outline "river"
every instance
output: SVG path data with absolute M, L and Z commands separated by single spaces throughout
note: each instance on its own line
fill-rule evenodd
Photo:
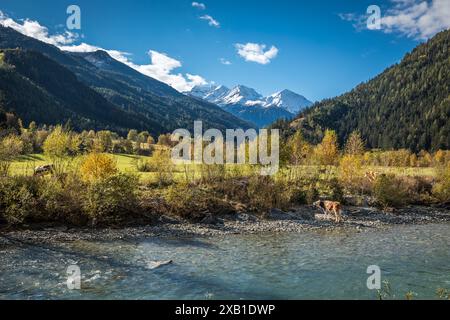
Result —
M 0 246 L 0 299 L 377 299 L 376 291 L 367 289 L 367 266 L 376 265 L 381 268 L 382 281 L 389 281 L 393 299 L 403 299 L 410 290 L 420 299 L 436 299 L 436 289 L 442 287 L 450 289 L 450 224 L 427 224 L 423 225 L 402 225 L 364 232 L 350 231 L 341 232 L 309 231 L 298 233 L 246 235 L 231 235 L 209 238 L 194 237 L 186 238 L 153 238 L 125 241 L 79 241 L 46 245 L 34 245 L 17 243 Z M 82 273 L 81 290 L 68 290 L 66 268 L 71 265 L 77 265 Z M 152 269 L 154 261 L 173 260 L 173 264 Z

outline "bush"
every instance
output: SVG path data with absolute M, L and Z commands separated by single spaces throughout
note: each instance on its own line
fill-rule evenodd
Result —
M 153 169 L 156 173 L 157 181 L 158 186 L 165 186 L 169 185 L 173 182 L 174 178 L 174 171 L 175 167 L 172 161 L 170 151 L 168 150 L 164 150 L 158 149 L 160 150 L 155 151 L 153 155 L 148 162 L 148 166 Z
M 137 201 L 138 177 L 133 174 L 125 174 L 122 173 L 97 180 L 88 185 L 84 202 L 84 209 L 88 216 L 91 218 L 94 225 L 100 222 L 119 222 L 127 214 L 134 211 L 136 207 Z
M 433 186 L 433 179 L 429 177 L 415 176 L 416 177 L 407 176 L 403 176 L 397 178 L 402 186 L 407 195 L 408 202 L 422 204 L 431 202 L 431 198 Z
M 250 178 L 247 190 L 249 200 L 249 204 L 256 212 L 264 214 L 275 208 L 280 209 L 286 209 L 289 204 L 289 196 L 287 192 L 287 186 L 284 182 L 276 180 L 269 176 L 263 176 L 255 175 Z
M 6 177 L 8 174 L 12 159 L 13 160 L 17 157 L 23 152 L 24 148 L 24 143 L 19 137 L 14 135 L 11 135 L 0 139 L 0 176 Z
M 379 205 L 384 208 L 391 207 L 399 207 L 407 203 L 407 193 L 400 180 L 395 177 L 395 175 L 380 175 L 375 181 L 373 189 L 373 193 Z
M 192 221 L 199 221 L 210 214 L 216 215 L 221 214 L 231 213 L 232 209 L 230 205 L 218 198 L 209 190 L 193 185 L 186 183 L 179 184 L 176 184 L 169 187 L 165 195 L 165 199 L 168 207 L 169 214 L 173 214 Z
M 75 172 L 69 172 L 62 181 L 59 179 L 49 178 L 51 179 L 40 179 L 38 190 L 38 198 L 42 212 L 39 214 L 40 218 L 45 220 L 67 222 L 76 225 L 83 225 L 87 222 L 87 218 L 83 211 L 83 202 L 86 186 L 81 180 L 79 175 Z
M 437 173 L 438 181 L 433 188 L 432 192 L 434 197 L 435 197 L 440 201 L 446 203 L 450 202 L 450 163 L 449 163 L 445 166 L 441 166 L 436 169 Z
M 87 155 L 81 164 L 80 168 L 82 180 L 85 182 L 93 182 L 107 178 L 116 174 L 118 172 L 116 162 L 112 156 L 106 154 L 100 153 L 92 153 Z
M 157 168 L 149 161 L 145 159 L 137 159 L 134 163 L 135 166 L 138 172 L 143 172 L 147 173 L 152 172 L 156 172 L 157 170 Z
M 319 199 L 319 193 L 316 188 L 315 186 L 311 185 L 307 190 L 305 195 L 305 199 L 307 204 L 311 205 Z
M 226 176 L 227 171 L 226 170 L 226 166 L 223 164 L 213 164 L 209 165 L 205 164 L 200 164 L 199 167 L 200 168 L 201 180 L 202 183 L 207 184 L 216 183 L 224 180 Z
M 31 177 L 7 177 L 3 178 L 0 178 L 0 211 L 7 222 L 12 225 L 18 225 L 23 223 L 29 217 L 33 216 L 36 211 L 37 207 L 36 192 L 37 194 L 37 182 L 35 178 Z
M 307 198 L 307 191 L 302 188 L 296 187 L 295 187 L 287 190 L 286 190 L 289 203 L 293 204 L 294 205 L 303 205 L 308 203 Z
M 353 155 L 346 155 L 341 159 L 338 173 L 339 181 L 344 187 L 344 189 L 351 193 L 359 192 L 362 191 L 364 183 L 363 182 L 364 178 L 362 174 L 362 161 L 361 157 Z

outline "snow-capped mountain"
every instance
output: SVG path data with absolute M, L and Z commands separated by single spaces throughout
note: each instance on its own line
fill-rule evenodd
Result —
M 234 105 L 238 104 L 241 105 L 245 105 L 249 101 L 255 101 L 262 100 L 263 96 L 251 88 L 246 87 L 242 85 L 238 85 L 229 91 L 219 104 L 224 105 Z
M 231 90 L 224 86 L 208 85 L 204 85 L 195 87 L 187 94 L 221 106 L 225 110 L 247 121 L 250 121 L 261 127 L 265 126 L 281 118 L 292 118 L 301 111 L 313 103 L 302 96 L 289 90 L 284 90 L 265 97 L 253 89 L 242 85 L 238 85 Z
M 266 103 L 265 106 L 266 107 L 274 106 L 283 108 L 292 113 L 296 114 L 313 104 L 307 99 L 303 96 L 289 90 L 284 90 L 265 98 Z
M 236 105 L 267 108 L 278 107 L 283 109 L 295 115 L 296 114 L 312 104 L 313 103 L 304 97 L 296 93 L 289 90 L 284 90 L 273 94 L 267 97 L 264 97 L 254 89 L 241 85 L 236 86 L 231 90 L 223 86 L 207 85 L 194 87 L 188 94 L 222 106 Z

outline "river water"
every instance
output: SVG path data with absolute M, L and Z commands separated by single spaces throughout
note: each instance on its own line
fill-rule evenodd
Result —
M 450 224 L 429 224 L 412 226 L 395 226 L 380 230 L 336 232 L 312 231 L 295 234 L 236 235 L 210 238 L 186 238 L 180 239 L 152 238 L 135 241 L 104 241 L 88 242 L 84 241 L 38 246 L 19 244 L 0 246 L 0 299 L 377 299 L 377 292 L 367 288 L 367 266 L 376 265 L 381 268 L 382 281 L 388 281 L 394 298 L 403 299 L 408 291 L 416 293 L 416 298 L 436 299 L 436 289 L 441 287 L 450 289 Z M 67 268 L 71 265 L 77 265 L 82 273 L 81 290 L 69 290 L 67 286 Z M 154 261 L 173 260 L 173 264 L 154 269 Z

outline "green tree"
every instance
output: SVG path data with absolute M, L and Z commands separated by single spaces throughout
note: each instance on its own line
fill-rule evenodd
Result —
M 144 132 L 139 133 L 138 138 L 138 142 L 141 143 L 147 143 L 147 141 L 150 136 L 150 134 L 146 131 L 142 131 Z
M 53 159 L 61 159 L 67 157 L 74 156 L 78 154 L 81 141 L 78 135 L 71 132 L 64 131 L 61 126 L 57 126 L 49 135 L 45 141 L 43 146 L 44 152 L 48 156 Z
M 98 133 L 97 131 L 97 136 L 94 143 L 94 150 L 97 152 L 103 153 L 104 152 L 108 153 L 112 152 L 113 144 L 112 133 L 109 131 L 99 131 Z
M 138 138 L 138 134 L 137 130 L 133 129 L 131 130 L 130 130 L 127 136 L 127 139 L 131 141 L 136 142 Z

